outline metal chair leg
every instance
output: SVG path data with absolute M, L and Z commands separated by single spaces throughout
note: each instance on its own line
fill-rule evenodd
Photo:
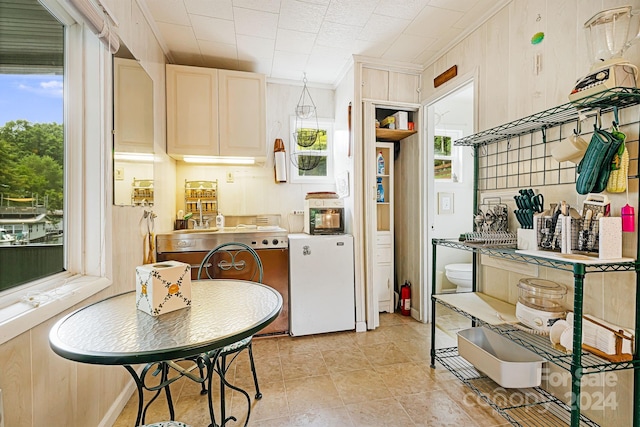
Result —
M 201 384 L 201 388 L 202 388 L 200 392 L 201 395 L 206 395 L 207 393 L 207 391 L 204 380 Z M 204 375 L 204 371 L 202 367 L 200 365 L 199 368 L 200 377 L 205 379 Z
M 262 394 L 259 389 L 259 387 L 257 375 L 253 356 L 252 345 L 252 340 L 248 345 L 248 349 L 250 361 L 250 364 L 254 380 L 256 392 L 255 397 L 256 399 L 260 399 L 262 398 Z

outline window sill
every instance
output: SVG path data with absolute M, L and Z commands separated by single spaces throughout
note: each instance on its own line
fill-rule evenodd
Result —
M 103 277 L 87 276 L 77 276 L 70 279 L 60 286 L 44 291 L 33 293 L 29 297 L 0 308 L 0 345 L 52 318 L 104 289 L 110 285 L 111 281 Z

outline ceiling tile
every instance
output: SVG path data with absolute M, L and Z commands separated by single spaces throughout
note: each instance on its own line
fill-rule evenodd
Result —
M 498 9 L 508 4 L 511 0 L 177 0 L 134 0 L 146 5 L 156 22 L 162 39 L 175 62 L 187 65 L 210 66 L 260 72 L 274 78 L 289 78 L 300 81 L 303 72 L 307 70 L 310 81 L 333 84 L 351 61 L 354 54 L 376 58 L 420 64 L 427 64 L 471 28 L 475 27 Z
M 198 44 L 193 31 L 192 27 L 160 22 L 157 23 L 158 28 L 162 34 L 165 42 L 170 50 L 174 52 L 196 53 L 200 52 Z
M 444 9 L 435 8 L 428 6 L 423 9 L 423 10 L 407 28 L 404 33 L 410 35 L 435 38 L 438 38 L 440 34 L 448 29 L 452 26 L 463 16 L 462 12 L 455 11 Z
M 270 39 L 243 35 L 237 35 L 237 44 L 238 58 L 242 60 L 256 58 L 270 57 L 274 54 L 275 41 Z
M 334 22 L 346 25 L 364 26 L 376 7 L 378 0 L 362 0 L 358 1 L 348 0 L 332 0 L 324 17 L 325 21 Z
M 335 48 L 317 45 L 315 45 L 311 51 L 310 56 L 315 57 L 325 58 L 328 60 L 332 60 L 336 59 L 347 60 L 352 56 L 353 52 L 349 49 Z
M 300 70 L 304 70 L 308 61 L 309 55 L 279 51 L 275 50 L 273 58 L 273 68 L 283 68 L 289 66 L 294 69 Z
M 276 13 L 280 13 L 280 8 L 281 0 L 233 0 L 233 6 L 262 11 L 267 12 Z
M 266 75 L 272 75 L 272 65 L 273 57 L 269 56 L 271 57 L 256 58 L 244 60 L 239 60 L 240 71 L 247 71 L 265 74 Z
M 356 40 L 361 31 L 361 27 L 351 26 L 325 21 L 322 25 L 319 33 L 316 39 L 316 44 L 320 46 L 334 47 L 352 50 Z
M 403 34 L 386 50 L 382 57 L 386 59 L 407 62 L 413 62 L 416 57 L 424 51 L 429 45 L 433 43 L 434 39 L 430 39 L 423 37 Z
M 278 15 L 273 13 L 265 12 L 242 8 L 234 7 L 235 27 L 237 34 L 240 34 L 267 38 L 275 40 L 277 31 L 278 19 Z
M 190 25 L 190 22 L 186 8 L 182 1 L 170 0 L 148 0 L 146 4 L 154 19 L 158 23 L 162 22 L 183 25 Z
M 321 58 L 316 58 L 314 59 L 310 58 L 306 70 L 306 75 L 308 80 L 313 82 L 331 84 L 335 82 L 335 80 L 346 64 L 343 60 L 337 61 L 328 61 Z
M 414 19 L 419 13 L 429 2 L 429 0 L 381 0 L 375 10 L 375 13 L 386 16 L 408 19 Z
M 197 39 L 202 40 L 215 41 L 221 43 L 232 44 L 236 43 L 235 37 L 234 22 L 232 21 L 215 18 L 211 18 L 198 15 L 190 15 L 195 35 Z
M 203 56 L 216 57 L 226 57 L 237 61 L 238 55 L 238 50 L 235 45 L 215 42 L 203 40 L 199 40 L 198 44 L 200 48 L 200 51 Z
M 307 3 L 296 0 L 283 0 L 282 2 L 278 27 L 280 28 L 313 33 L 317 33 L 322 23 L 322 19 L 327 9 L 326 5 Z
M 393 43 L 395 39 L 391 38 L 380 42 L 380 41 L 375 42 L 363 40 L 358 40 L 356 43 L 356 48 L 354 52 L 360 55 L 372 57 L 377 58 L 381 58 L 382 56 L 388 49 Z
M 276 40 L 276 49 L 278 50 L 297 53 L 309 53 L 313 47 L 316 38 L 316 34 L 283 29 L 278 29 Z
M 384 16 L 373 13 L 367 23 L 361 31 L 358 37 L 359 40 L 378 41 L 384 42 L 391 38 L 397 37 L 411 21 L 406 19 Z
M 293 80 L 298 81 L 302 81 L 304 73 L 304 69 L 296 69 L 285 64 L 282 68 L 278 68 L 275 66 L 272 67 L 272 75 L 278 76 L 277 78 Z M 293 113 L 293 107 L 292 109 L 292 115 Z
M 439 51 L 430 47 L 429 47 L 416 57 L 415 61 L 418 63 L 422 64 L 426 64 L 430 63 L 435 60 L 437 55 L 438 55 Z
M 229 20 L 233 20 L 232 4 L 231 0 L 184 0 L 186 8 L 189 14 L 193 14 L 217 18 Z

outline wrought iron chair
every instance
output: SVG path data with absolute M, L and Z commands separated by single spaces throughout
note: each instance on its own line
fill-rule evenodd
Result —
M 224 243 L 209 251 L 200 264 L 197 275 L 197 280 L 212 279 L 219 278 L 221 272 L 225 273 L 225 278 L 231 278 L 235 276 L 240 279 L 254 281 L 262 283 L 263 277 L 263 266 L 259 255 L 248 245 L 238 242 Z M 248 350 L 250 364 L 256 391 L 255 398 L 260 399 L 262 395 L 259 389 L 252 348 L 252 335 L 242 340 L 224 347 L 219 353 L 217 361 L 217 369 L 221 378 L 220 390 L 221 394 L 221 412 L 223 425 L 225 421 L 225 385 L 231 388 L 245 393 L 249 401 L 249 410 L 251 405 L 247 393 L 225 381 L 224 376 L 233 362 L 244 349 Z M 201 394 L 207 394 L 206 385 L 203 381 Z M 227 361 L 228 356 L 232 356 L 231 360 Z M 200 367 L 200 374 L 203 375 L 203 371 Z

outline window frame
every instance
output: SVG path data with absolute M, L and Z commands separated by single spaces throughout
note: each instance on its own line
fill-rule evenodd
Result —
M 311 152 L 315 155 L 321 155 L 326 157 L 326 164 L 327 170 L 325 176 L 299 176 L 297 167 L 293 160 L 289 161 L 290 168 L 289 173 L 291 183 L 308 183 L 335 184 L 334 172 L 334 120 L 326 118 L 317 118 L 317 124 L 319 129 L 326 129 L 327 133 L 327 145 L 326 150 Z M 298 124 L 302 128 L 316 128 L 316 117 L 304 120 L 297 118 L 294 114 L 290 118 L 289 148 L 290 158 L 298 154 L 304 154 L 306 150 L 298 150 L 293 134 L 297 129 Z M 326 152 L 326 155 L 322 154 Z
M 461 168 L 462 158 L 462 151 L 460 147 L 454 145 L 455 141 L 463 137 L 463 131 L 459 129 L 442 129 L 434 128 L 434 139 L 431 143 L 433 146 L 436 136 L 446 136 L 451 138 L 451 156 L 440 155 L 435 153 L 435 147 L 433 147 L 433 161 L 440 160 L 449 160 L 451 163 L 451 178 L 435 178 L 435 168 L 434 171 L 434 180 L 438 182 L 461 182 L 462 180 Z M 432 162 L 432 167 L 436 167 Z
M 61 0 L 38 0 L 65 26 L 64 43 L 64 150 L 65 156 L 64 179 L 64 267 L 66 271 L 8 289 L 0 293 L 0 344 L 9 340 L 45 321 L 58 315 L 78 303 L 108 287 L 111 283 L 107 276 L 111 274 L 110 260 L 106 255 L 110 249 L 111 224 L 107 220 L 110 216 L 110 205 L 107 201 L 110 160 L 111 88 L 111 55 L 108 50 L 80 19 Z

